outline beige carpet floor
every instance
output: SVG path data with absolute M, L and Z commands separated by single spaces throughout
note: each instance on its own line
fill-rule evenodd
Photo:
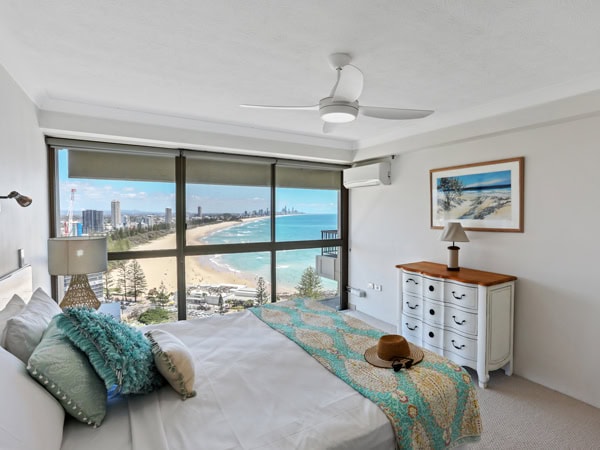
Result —
M 515 375 L 508 377 L 500 370 L 493 372 L 487 389 L 477 387 L 483 430 L 480 442 L 463 447 L 470 449 L 570 449 L 576 450 L 600 449 L 600 409 L 594 407 Z M 395 327 L 356 311 L 350 311 L 347 313 L 389 333 L 395 333 Z M 468 369 L 476 385 L 478 376 L 475 371 Z
M 487 389 L 477 388 L 483 427 L 481 441 L 466 448 L 473 449 L 600 449 L 600 409 L 594 407 L 515 375 L 508 377 L 501 371 L 495 371 L 492 375 Z M 475 371 L 470 371 L 475 382 L 477 378 Z

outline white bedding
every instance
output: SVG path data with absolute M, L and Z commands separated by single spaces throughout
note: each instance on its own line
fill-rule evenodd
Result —
M 197 396 L 184 401 L 168 386 L 148 395 L 132 397 L 111 405 L 103 426 L 93 429 L 76 421 L 66 420 L 62 450 L 97 449 L 123 450 L 228 449 L 352 449 L 363 450 L 395 449 L 395 440 L 391 425 L 386 416 L 378 407 L 328 371 L 297 345 L 265 324 L 246 310 L 240 313 L 168 324 L 158 326 L 179 337 L 189 348 L 195 359 Z

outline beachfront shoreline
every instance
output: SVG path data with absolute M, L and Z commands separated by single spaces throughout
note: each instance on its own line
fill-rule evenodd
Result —
M 249 274 L 242 272 L 232 272 L 216 265 L 208 258 L 202 258 L 202 265 L 199 256 L 186 257 L 186 285 L 190 286 L 203 284 L 208 285 L 231 284 L 256 287 L 256 280 Z M 137 259 L 144 272 L 149 289 L 158 288 L 162 280 L 168 292 L 175 292 L 177 288 L 177 272 L 174 258 Z M 215 232 L 231 228 L 246 223 L 268 219 L 268 217 L 254 217 L 232 221 L 213 223 L 188 229 L 186 233 L 186 240 L 189 245 L 201 245 L 204 239 Z M 133 251 L 144 251 L 172 249 L 176 249 L 176 241 L 175 232 L 146 243 L 142 244 L 131 249 Z

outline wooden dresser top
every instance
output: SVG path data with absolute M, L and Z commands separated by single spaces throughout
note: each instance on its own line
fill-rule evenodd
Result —
M 457 281 L 470 284 L 476 284 L 484 286 L 490 286 L 516 280 L 517 277 L 509 275 L 494 273 L 461 267 L 459 271 L 448 271 L 447 265 L 424 261 L 412 263 L 395 265 L 397 268 L 430 276 Z

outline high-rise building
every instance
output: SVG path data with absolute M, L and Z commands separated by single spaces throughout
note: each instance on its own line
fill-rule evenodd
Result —
M 165 222 L 168 227 L 170 227 L 172 222 L 172 209 L 170 208 L 165 208 Z
M 198 206 L 198 212 L 197 214 L 199 218 L 202 218 L 202 207 L 200 206 Z
M 114 199 L 111 203 L 111 221 L 113 228 L 114 229 L 123 227 L 122 226 L 121 209 L 120 205 L 120 201 Z
M 82 234 L 89 234 L 100 233 L 104 231 L 104 220 L 103 211 L 93 210 L 82 210 Z

